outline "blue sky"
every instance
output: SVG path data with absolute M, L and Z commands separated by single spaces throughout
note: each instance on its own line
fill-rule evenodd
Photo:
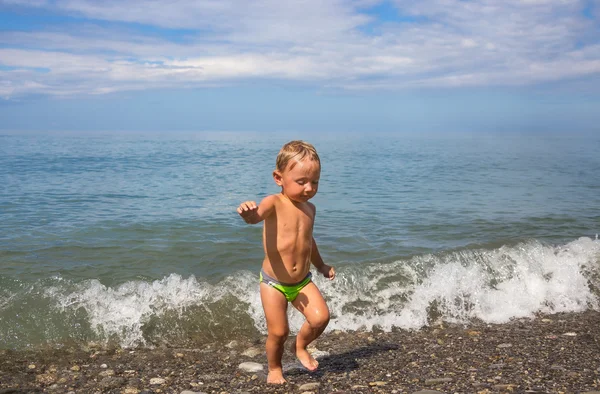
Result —
M 151 0 L 0 0 L 0 130 L 143 131 L 197 130 L 302 131 L 556 131 L 600 131 L 600 0 L 388 0 L 257 0 L 181 0 L 174 2 Z

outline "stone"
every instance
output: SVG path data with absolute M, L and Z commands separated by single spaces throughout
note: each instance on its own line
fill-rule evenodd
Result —
M 113 376 L 115 375 L 115 371 L 111 369 L 107 369 L 107 370 L 100 372 L 99 375 L 101 377 L 106 377 Z
M 259 372 L 263 370 L 263 365 L 258 363 L 252 362 L 245 362 L 240 364 L 239 363 L 238 369 L 241 369 L 242 371 L 249 372 Z
M 502 343 L 497 346 L 497 348 L 509 348 L 513 346 L 511 343 Z
M 432 378 L 434 379 L 429 379 L 425 380 L 425 384 L 428 385 L 436 385 L 436 384 L 452 382 L 454 380 L 451 378 Z
M 239 344 L 238 341 L 234 340 L 230 341 L 226 346 L 227 348 L 232 349 L 238 347 Z
M 321 384 L 317 382 L 312 382 L 314 383 L 306 383 L 300 386 L 299 385 L 299 390 L 302 391 L 306 391 L 315 390 L 319 388 Z
M 80 367 L 77 365 L 75 365 L 71 367 L 70 370 L 76 372 L 80 371 Z
M 98 384 L 103 390 L 104 391 L 115 389 L 124 385 L 125 384 L 125 380 L 124 378 L 120 378 L 109 376 L 102 378 Z
M 241 354 L 244 356 L 253 358 L 254 357 L 263 353 L 263 351 L 264 350 L 252 347 L 247 349 Z
M 375 382 L 370 382 L 369 385 L 372 386 L 383 386 L 387 384 L 387 382 L 383 381 L 373 381 Z
M 127 387 L 120 393 L 123 394 L 137 394 L 141 391 L 139 389 L 131 387 Z
M 511 384 L 497 384 L 492 386 L 493 389 L 501 391 L 512 391 L 513 389 L 513 385 Z
M 432 390 L 421 390 L 419 391 L 411 393 L 414 394 L 445 394 L 443 393 L 438 391 Z
M 48 385 L 52 384 L 56 382 L 57 378 L 55 375 L 51 374 L 41 374 L 36 376 L 36 382 L 37 382 L 44 385 Z
M 315 350 L 311 352 L 311 355 L 316 359 L 321 359 L 321 358 L 329 356 L 329 352 L 325 351 L 317 350 Z
M 158 377 L 154 377 L 156 378 L 151 378 L 149 382 L 150 385 L 161 385 L 165 383 L 166 381 L 166 379 Z

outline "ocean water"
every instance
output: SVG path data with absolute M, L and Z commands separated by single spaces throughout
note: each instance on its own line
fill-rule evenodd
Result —
M 319 194 L 312 200 L 318 208 L 314 234 L 322 255 L 338 272 L 337 280 L 314 279 L 332 309 L 331 330 L 418 329 L 440 319 L 467 324 L 474 319 L 496 324 L 542 312 L 579 311 L 600 307 L 600 135 L 511 133 L 430 134 L 318 133 L 53 133 L 0 133 L 0 348 L 19 349 L 95 342 L 128 346 L 192 346 L 206 342 L 264 335 L 265 327 L 258 291 L 258 272 L 262 261 L 261 226 L 246 225 L 234 211 L 240 202 L 279 192 L 271 176 L 278 148 L 290 139 L 306 139 L 315 145 L 323 161 Z M 299 313 L 290 308 L 289 314 L 292 333 L 298 329 L 302 321 Z

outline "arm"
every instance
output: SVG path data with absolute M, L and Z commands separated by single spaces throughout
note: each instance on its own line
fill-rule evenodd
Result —
M 319 252 L 314 236 L 312 239 L 311 262 L 320 273 L 325 277 L 331 280 L 335 279 L 335 272 L 334 268 L 324 263 L 324 262 Z
M 266 219 L 274 210 L 275 206 L 276 196 L 272 195 L 263 199 L 258 206 L 254 201 L 248 201 L 241 203 L 237 210 L 238 214 L 243 218 L 246 223 L 251 224 L 256 224 Z

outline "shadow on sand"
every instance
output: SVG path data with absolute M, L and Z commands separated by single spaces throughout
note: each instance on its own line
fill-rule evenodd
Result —
M 310 372 L 302 367 L 299 363 L 294 367 L 290 369 L 287 373 L 291 375 L 298 375 L 309 374 L 316 377 L 321 377 L 326 373 L 341 373 L 353 371 L 359 368 L 359 360 L 364 359 L 368 359 L 380 353 L 399 349 L 399 345 L 387 343 L 380 343 L 361 347 L 344 353 L 330 355 L 318 358 L 319 364 L 318 370 L 314 372 Z

